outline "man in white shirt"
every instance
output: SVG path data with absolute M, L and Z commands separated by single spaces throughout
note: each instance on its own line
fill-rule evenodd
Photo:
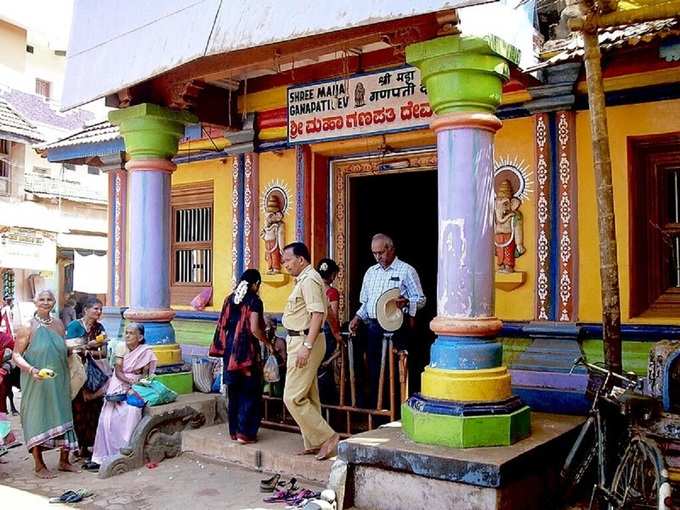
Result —
M 407 349 L 409 338 L 415 327 L 416 312 L 424 307 L 426 300 L 418 274 L 413 267 L 397 258 L 393 240 L 389 236 L 379 233 L 372 237 L 371 249 L 377 263 L 365 272 L 360 294 L 361 305 L 349 325 L 350 333 L 355 334 L 359 331 L 360 325 L 364 324 L 365 347 L 367 355 L 369 392 L 367 405 L 374 408 L 377 397 L 382 348 L 383 331 L 376 319 L 376 305 L 379 297 L 386 291 L 393 288 L 400 288 L 400 296 L 396 303 L 405 313 L 404 326 L 394 336 L 394 344 L 401 349 Z M 389 399 L 383 398 L 383 402 L 388 405 Z M 383 389 L 388 390 L 389 386 L 386 382 Z

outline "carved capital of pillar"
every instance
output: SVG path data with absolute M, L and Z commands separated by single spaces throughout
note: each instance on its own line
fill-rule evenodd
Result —
M 520 53 L 517 48 L 492 35 L 481 37 L 465 37 L 457 35 L 450 35 L 406 46 L 406 61 L 420 69 L 423 83 L 425 84 L 432 109 L 437 115 L 459 112 L 483 112 L 494 113 L 501 101 L 503 82 L 509 80 L 510 64 L 516 65 L 519 61 Z
M 184 135 L 184 125 L 197 122 L 197 118 L 189 112 L 172 110 L 153 104 L 145 103 L 127 108 L 110 112 L 109 117 L 111 123 L 120 127 L 120 132 L 124 139 L 126 151 L 132 160 L 139 159 L 171 159 L 177 152 L 179 139 Z

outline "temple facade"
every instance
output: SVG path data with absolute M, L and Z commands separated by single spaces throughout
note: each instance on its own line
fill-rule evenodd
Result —
M 581 344 L 590 359 L 602 359 L 600 273 L 595 182 L 581 42 L 575 35 L 536 46 L 542 58 L 525 68 L 494 38 L 475 37 L 487 50 L 469 46 L 460 57 L 477 71 L 440 86 L 421 62 L 434 56 L 408 57 L 423 41 L 473 41 L 457 34 L 458 14 L 445 11 L 377 24 L 372 31 L 357 27 L 338 32 L 332 44 L 320 39 L 282 45 L 270 56 L 252 51 L 252 59 L 273 63 L 273 68 L 252 70 L 245 62 L 208 60 L 108 94 L 109 104 L 121 107 L 105 122 L 45 146 L 51 162 L 77 161 L 102 167 L 109 174 L 109 307 L 127 307 L 126 317 L 154 324 L 154 338 L 167 364 L 178 363 L 182 345 L 208 345 L 217 313 L 244 268 L 258 268 L 264 277 L 261 293 L 267 313 L 280 314 L 294 282 L 281 268 L 277 250 L 296 239 L 310 245 L 313 262 L 327 256 L 339 262 L 340 319 L 350 320 L 357 308 L 361 278 L 371 263 L 370 238 L 379 231 L 395 238 L 398 256 L 417 268 L 429 303 L 418 315 L 421 344 L 412 353 L 411 388 L 420 389 L 420 373 L 436 354 L 435 335 L 493 339 L 502 349 L 489 348 L 477 369 L 508 368 L 507 392 L 487 397 L 496 402 L 516 394 L 537 409 L 583 411 L 582 380 L 565 377 Z M 602 33 L 617 233 L 624 368 L 645 373 L 650 340 L 680 337 L 680 208 L 680 100 L 678 46 L 667 42 L 680 32 L 677 18 Z M 485 61 L 499 53 L 506 68 L 493 98 L 486 88 L 493 72 L 475 68 L 473 54 Z M 455 327 L 444 319 L 484 319 L 481 333 Z M 445 114 L 476 114 L 488 117 L 446 127 Z M 460 217 L 474 224 L 474 238 L 462 243 Z M 209 297 L 200 311 L 191 302 L 200 295 Z M 466 140 L 453 135 L 466 130 L 480 129 Z M 556 399 L 545 398 L 545 387 L 560 391 Z M 418 26 L 418 35 L 405 35 L 408 26 Z

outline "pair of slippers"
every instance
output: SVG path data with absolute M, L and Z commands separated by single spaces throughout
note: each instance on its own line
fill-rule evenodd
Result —
M 79 489 L 75 490 L 68 490 L 58 497 L 50 498 L 48 503 L 76 503 L 81 501 L 85 498 L 92 496 L 93 494 L 92 492 L 86 489 Z
M 289 491 L 294 491 L 299 489 L 299 486 L 297 484 L 297 479 L 294 477 L 289 480 L 290 481 L 281 480 L 281 474 L 275 474 L 270 478 L 260 481 L 260 492 L 273 492 L 279 487 L 285 487 Z
M 272 503 L 283 502 L 287 503 L 294 508 L 304 505 L 310 500 L 318 497 L 320 493 L 309 489 L 301 489 L 298 491 L 293 491 L 285 489 L 274 491 L 276 492 L 270 497 L 264 498 L 263 501 L 267 503 Z

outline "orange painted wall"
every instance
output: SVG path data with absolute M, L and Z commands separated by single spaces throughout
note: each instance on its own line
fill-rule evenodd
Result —
M 614 107 L 607 109 L 614 192 L 622 322 L 660 324 L 680 324 L 680 317 L 631 318 L 629 311 L 630 278 L 629 273 L 629 205 L 627 137 L 666 133 L 680 131 L 680 99 Z M 579 196 L 579 223 L 578 227 L 579 245 L 579 317 L 580 321 L 601 322 L 601 291 L 599 269 L 599 249 L 597 223 L 597 211 L 589 119 L 589 112 L 577 112 L 576 119 Z

